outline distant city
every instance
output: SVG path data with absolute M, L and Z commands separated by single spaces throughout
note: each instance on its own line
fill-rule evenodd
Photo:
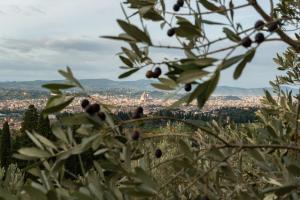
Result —
M 109 105 L 113 113 L 124 112 L 130 113 L 136 106 L 143 106 L 146 114 L 158 112 L 163 109 L 167 109 L 175 102 L 178 97 L 170 97 L 172 93 L 154 90 L 148 81 L 141 80 L 139 81 L 131 81 L 121 82 L 107 80 L 105 87 L 101 86 L 102 79 L 97 80 L 83 80 L 83 85 L 90 90 L 90 95 L 93 100 L 105 105 Z M 28 106 L 32 104 L 40 110 L 44 107 L 50 94 L 49 92 L 41 88 L 42 84 L 47 83 L 47 81 L 35 81 L 31 82 L 4 82 L 0 83 L 0 91 L 2 95 L 0 98 L 0 120 L 8 120 L 12 126 L 16 129 L 20 128 L 22 117 Z M 181 112 L 191 113 L 195 114 L 200 113 L 211 112 L 215 110 L 226 108 L 239 108 L 241 109 L 256 108 L 260 107 L 260 101 L 263 94 L 263 89 L 249 89 L 226 87 L 219 87 L 216 93 L 209 100 L 203 109 L 199 110 L 194 102 L 189 105 L 183 105 L 178 108 Z M 82 94 L 68 107 L 64 111 L 70 113 L 81 112 L 80 102 L 86 96 Z

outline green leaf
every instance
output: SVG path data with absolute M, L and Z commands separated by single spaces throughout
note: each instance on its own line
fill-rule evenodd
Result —
M 265 91 L 265 95 L 267 99 L 271 104 L 276 105 L 278 104 L 276 102 L 270 93 L 269 91 L 265 90 L 264 93 Z
M 123 33 L 123 36 L 119 35 L 120 36 L 101 36 L 101 38 L 116 40 L 119 40 L 127 42 L 136 42 L 136 40 L 130 36 L 129 35 L 125 37 Z
M 53 113 L 58 112 L 62 110 L 70 104 L 71 104 L 74 99 L 74 97 L 64 96 L 56 96 L 49 99 L 45 108 L 43 111 L 43 114 L 46 115 Z
M 241 38 L 235 33 L 231 30 L 225 27 L 224 26 L 223 31 L 226 35 L 227 37 L 227 38 L 234 42 L 240 42 L 241 40 Z
M 9 192 L 7 192 L 7 190 L 3 188 L 0 188 L 0 199 L 3 200 L 19 200 L 20 198 L 16 195 Z
M 198 86 L 193 92 L 190 96 L 187 103 L 189 103 L 196 98 L 197 98 L 198 107 L 201 108 L 203 107 L 205 103 L 208 99 L 215 89 L 218 83 L 220 75 L 220 71 L 218 69 L 213 76 L 212 75 L 211 79 L 203 83 L 198 85 Z
M 186 142 L 182 140 L 179 140 L 179 143 L 182 154 L 183 152 L 185 156 L 187 156 L 188 159 L 192 154 L 191 150 Z
M 46 151 L 36 148 L 32 147 L 33 148 L 21 148 L 18 152 L 23 155 L 35 158 L 47 158 L 51 157 L 51 154 Z
M 122 74 L 118 77 L 120 79 L 125 78 L 138 71 L 140 68 L 136 68 L 132 69 Z
M 13 154 L 13 157 L 20 160 L 28 160 L 26 161 L 32 160 L 36 160 L 36 158 L 31 157 L 19 154 Z
M 108 151 L 108 148 L 105 148 L 97 150 L 94 154 L 96 156 L 104 153 Z
M 154 8 L 153 6 L 146 6 L 139 9 L 140 16 L 141 15 L 144 19 L 148 19 L 154 21 L 160 21 L 164 19 Z
M 179 99 L 180 100 L 175 101 L 171 106 L 168 107 L 170 108 L 176 108 L 185 102 L 187 102 L 189 99 L 191 94 L 187 93 L 189 94 L 187 94 Z
M 83 90 L 84 90 L 83 86 L 80 83 L 74 76 L 69 66 L 68 68 L 67 66 L 66 71 L 62 70 L 59 70 L 58 72 L 67 79 L 70 83 L 75 85 Z
M 174 90 L 174 87 L 169 86 L 169 85 L 158 83 L 151 83 L 152 86 L 158 89 L 163 90 Z
M 230 12 L 231 20 L 234 20 L 234 5 L 232 1 L 233 0 L 230 0 L 229 4 Z
M 190 83 L 196 80 L 200 79 L 209 74 L 207 71 L 199 70 L 187 70 L 180 74 L 180 77 L 176 80 L 180 83 Z
M 271 125 L 267 125 L 266 127 L 268 132 L 274 140 L 274 138 L 278 138 L 278 133 L 277 135 L 276 131 Z
M 85 113 L 77 113 L 75 114 L 61 118 L 61 121 L 64 125 L 69 126 L 74 126 L 86 124 L 90 124 L 97 125 L 97 124 L 93 117 L 91 117 Z
M 162 84 L 167 85 L 172 88 L 176 88 L 177 85 L 175 81 L 171 79 L 163 78 L 158 78 L 158 79 Z
M 241 75 L 244 69 L 247 64 L 247 63 L 251 62 L 251 61 L 253 58 L 255 54 L 256 50 L 257 49 L 250 49 L 245 55 L 243 60 L 239 63 L 234 72 L 234 79 L 238 79 Z
M 178 27 L 176 28 L 175 29 L 176 35 L 180 37 L 184 37 L 190 40 L 192 40 L 196 37 L 200 37 L 201 36 L 201 32 L 199 26 L 194 25 L 187 19 L 182 17 L 176 16 L 177 20 Z
M 225 157 L 225 156 L 221 150 L 213 147 L 207 152 L 207 156 L 212 159 L 215 160 L 220 161 L 224 159 Z
M 219 22 L 207 20 L 201 20 L 202 23 L 210 25 L 222 25 L 222 26 L 227 24 Z
M 278 196 L 281 196 L 289 193 L 294 190 L 298 188 L 298 186 L 296 185 L 290 184 L 286 184 L 288 185 L 284 185 L 279 187 L 273 187 L 267 188 L 262 191 L 264 193 L 274 193 Z
M 194 39 L 195 37 L 199 37 L 201 36 L 201 32 L 195 27 L 193 26 L 181 25 L 180 27 L 176 28 L 175 29 L 176 34 L 178 37 L 182 37 L 186 38 L 190 40 Z
M 123 30 L 129 35 L 137 40 L 138 42 L 142 42 L 146 43 L 150 45 L 152 44 L 150 39 L 148 35 L 144 32 L 134 25 L 130 24 L 125 21 L 121 20 L 117 20 L 118 23 Z
M 68 140 L 65 133 L 61 127 L 57 126 L 52 126 L 52 131 L 55 136 L 59 139 L 65 142 L 66 143 L 68 143 Z
M 21 195 L 28 198 L 26 199 L 36 200 L 47 200 L 47 196 L 46 196 L 45 192 L 44 192 L 39 188 L 34 187 L 29 185 L 24 185 L 21 190 L 22 190 L 23 193 L 27 195 Z M 25 199 L 27 198 L 23 198 Z
M 206 67 L 211 66 L 215 61 L 216 63 L 217 59 L 208 57 L 204 58 L 200 58 L 194 59 L 195 58 L 182 59 L 179 61 L 183 64 L 179 65 L 176 66 L 179 68 L 185 70 L 199 70 Z
M 224 70 L 235 64 L 240 61 L 240 60 L 244 58 L 244 54 L 236 56 L 235 56 L 225 60 L 220 64 L 221 70 Z
M 164 0 L 160 0 L 160 2 L 162 9 L 164 16 L 165 14 L 165 12 L 166 8 Z
M 119 57 L 125 65 L 126 65 L 132 68 L 133 67 L 133 63 L 127 58 L 123 56 L 119 56 Z
M 295 190 L 300 186 L 296 185 L 292 185 L 293 184 L 289 185 L 285 185 L 276 189 L 275 191 L 274 189 L 275 194 L 279 196 L 282 196 L 289 193 L 294 190 Z
M 152 9 L 153 9 L 153 5 L 149 5 L 147 6 L 142 7 L 139 9 L 139 13 L 142 17 L 144 15 Z
M 212 3 L 207 0 L 199 0 L 199 1 L 205 8 L 209 10 L 220 14 L 225 15 L 224 8 L 219 7 Z
M 261 152 L 257 150 L 253 149 L 248 149 L 247 151 L 254 160 L 261 162 L 265 162 L 265 160 Z
M 211 65 L 218 60 L 218 59 L 210 57 L 204 57 L 206 58 L 192 59 L 184 59 L 180 61 L 183 63 L 191 63 L 196 64 L 200 66 L 209 66 Z
M 147 174 L 142 168 L 138 167 L 136 167 L 135 170 L 135 172 L 138 178 L 142 180 L 144 183 L 145 184 L 150 187 L 151 187 L 151 191 L 154 191 L 155 192 L 157 185 L 150 175 Z
M 139 186 L 133 185 L 122 185 L 118 187 L 122 192 L 131 196 L 140 197 L 141 199 L 145 199 L 145 197 L 150 197 L 154 195 L 156 195 L 156 191 L 144 185 L 137 185 Z
M 26 131 L 26 133 L 31 140 L 35 145 L 41 149 L 43 149 L 44 151 L 44 149 L 43 145 L 39 142 L 37 138 L 28 131 Z
M 300 167 L 295 164 L 289 164 L 287 167 L 288 172 L 292 175 L 295 176 L 299 177 L 300 175 Z
M 45 137 L 36 133 L 34 133 L 34 135 L 40 142 L 44 144 L 44 145 L 56 150 L 57 148 L 52 142 Z
M 207 81 L 203 83 L 198 85 L 194 91 L 189 95 L 187 102 L 188 104 L 194 100 L 194 99 L 203 94 L 204 94 L 209 84 L 209 81 Z
M 54 83 L 50 84 L 45 84 L 41 86 L 44 88 L 45 88 L 53 90 L 68 89 L 76 87 L 75 85 L 67 84 Z

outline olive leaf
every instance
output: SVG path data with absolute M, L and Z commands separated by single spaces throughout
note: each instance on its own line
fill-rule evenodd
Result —
M 244 58 L 244 57 L 243 53 L 242 55 L 238 55 L 230 58 L 223 61 L 222 62 L 220 65 L 221 69 L 224 70 L 235 64 L 240 61 L 240 60 Z
M 117 21 L 119 25 L 127 34 L 136 39 L 136 41 L 141 42 L 148 43 L 146 44 L 152 45 L 151 40 L 147 34 L 141 30 L 136 26 L 125 21 L 121 20 L 117 20 Z
M 199 0 L 199 1 L 205 8 L 209 10 L 220 14 L 225 15 L 224 10 L 224 8 L 219 7 L 212 3 L 207 0 Z
M 224 27 L 223 30 L 224 33 L 226 34 L 227 38 L 234 42 L 240 42 L 241 40 L 242 39 L 238 36 L 240 35 L 238 35 L 228 28 Z
M 140 68 L 134 68 L 122 74 L 118 77 L 120 79 L 125 78 L 138 71 Z
M 248 50 L 243 59 L 238 65 L 235 70 L 233 75 L 234 79 L 238 79 L 241 75 L 246 65 L 250 62 L 251 62 L 255 54 L 256 50 L 255 48 Z

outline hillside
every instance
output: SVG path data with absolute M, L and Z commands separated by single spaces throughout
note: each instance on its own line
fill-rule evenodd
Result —
M 90 91 L 96 91 L 94 92 L 101 91 L 111 89 L 128 89 L 140 91 L 153 91 L 157 90 L 150 85 L 153 81 L 146 80 L 128 81 L 115 81 L 107 79 L 82 79 L 80 81 L 84 87 Z M 264 89 L 271 90 L 270 88 L 244 88 L 225 86 L 219 86 L 214 93 L 215 96 L 259 96 L 263 95 Z M 0 88 L 10 89 L 29 90 L 45 90 L 40 86 L 46 83 L 57 82 L 64 82 L 62 81 L 56 81 L 58 80 L 48 81 L 37 80 L 35 81 L 13 82 L 0 82 Z

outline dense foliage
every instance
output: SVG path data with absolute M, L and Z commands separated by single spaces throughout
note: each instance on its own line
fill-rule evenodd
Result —
M 259 109 L 254 107 L 245 108 L 229 107 L 220 108 L 211 110 L 206 112 L 185 111 L 178 109 L 161 109 L 156 112 L 150 114 L 156 116 L 160 116 L 173 118 L 192 121 L 195 120 L 199 120 L 207 122 L 214 120 L 224 123 L 231 121 L 237 123 L 252 123 L 257 121 L 256 112 Z M 115 114 L 117 119 L 123 120 L 127 120 L 131 119 L 131 113 L 120 111 Z M 166 122 L 159 123 L 155 122 L 151 123 L 152 122 L 146 122 L 154 127 L 158 126 L 162 126 L 166 124 Z
M 12 146 L 11 148 L 12 143 L 11 138 L 9 126 L 8 122 L 6 122 L 3 124 L 3 128 L 1 136 L 0 156 L 1 159 L 0 160 L 1 166 L 7 169 L 10 163 L 11 156 L 12 152 Z

